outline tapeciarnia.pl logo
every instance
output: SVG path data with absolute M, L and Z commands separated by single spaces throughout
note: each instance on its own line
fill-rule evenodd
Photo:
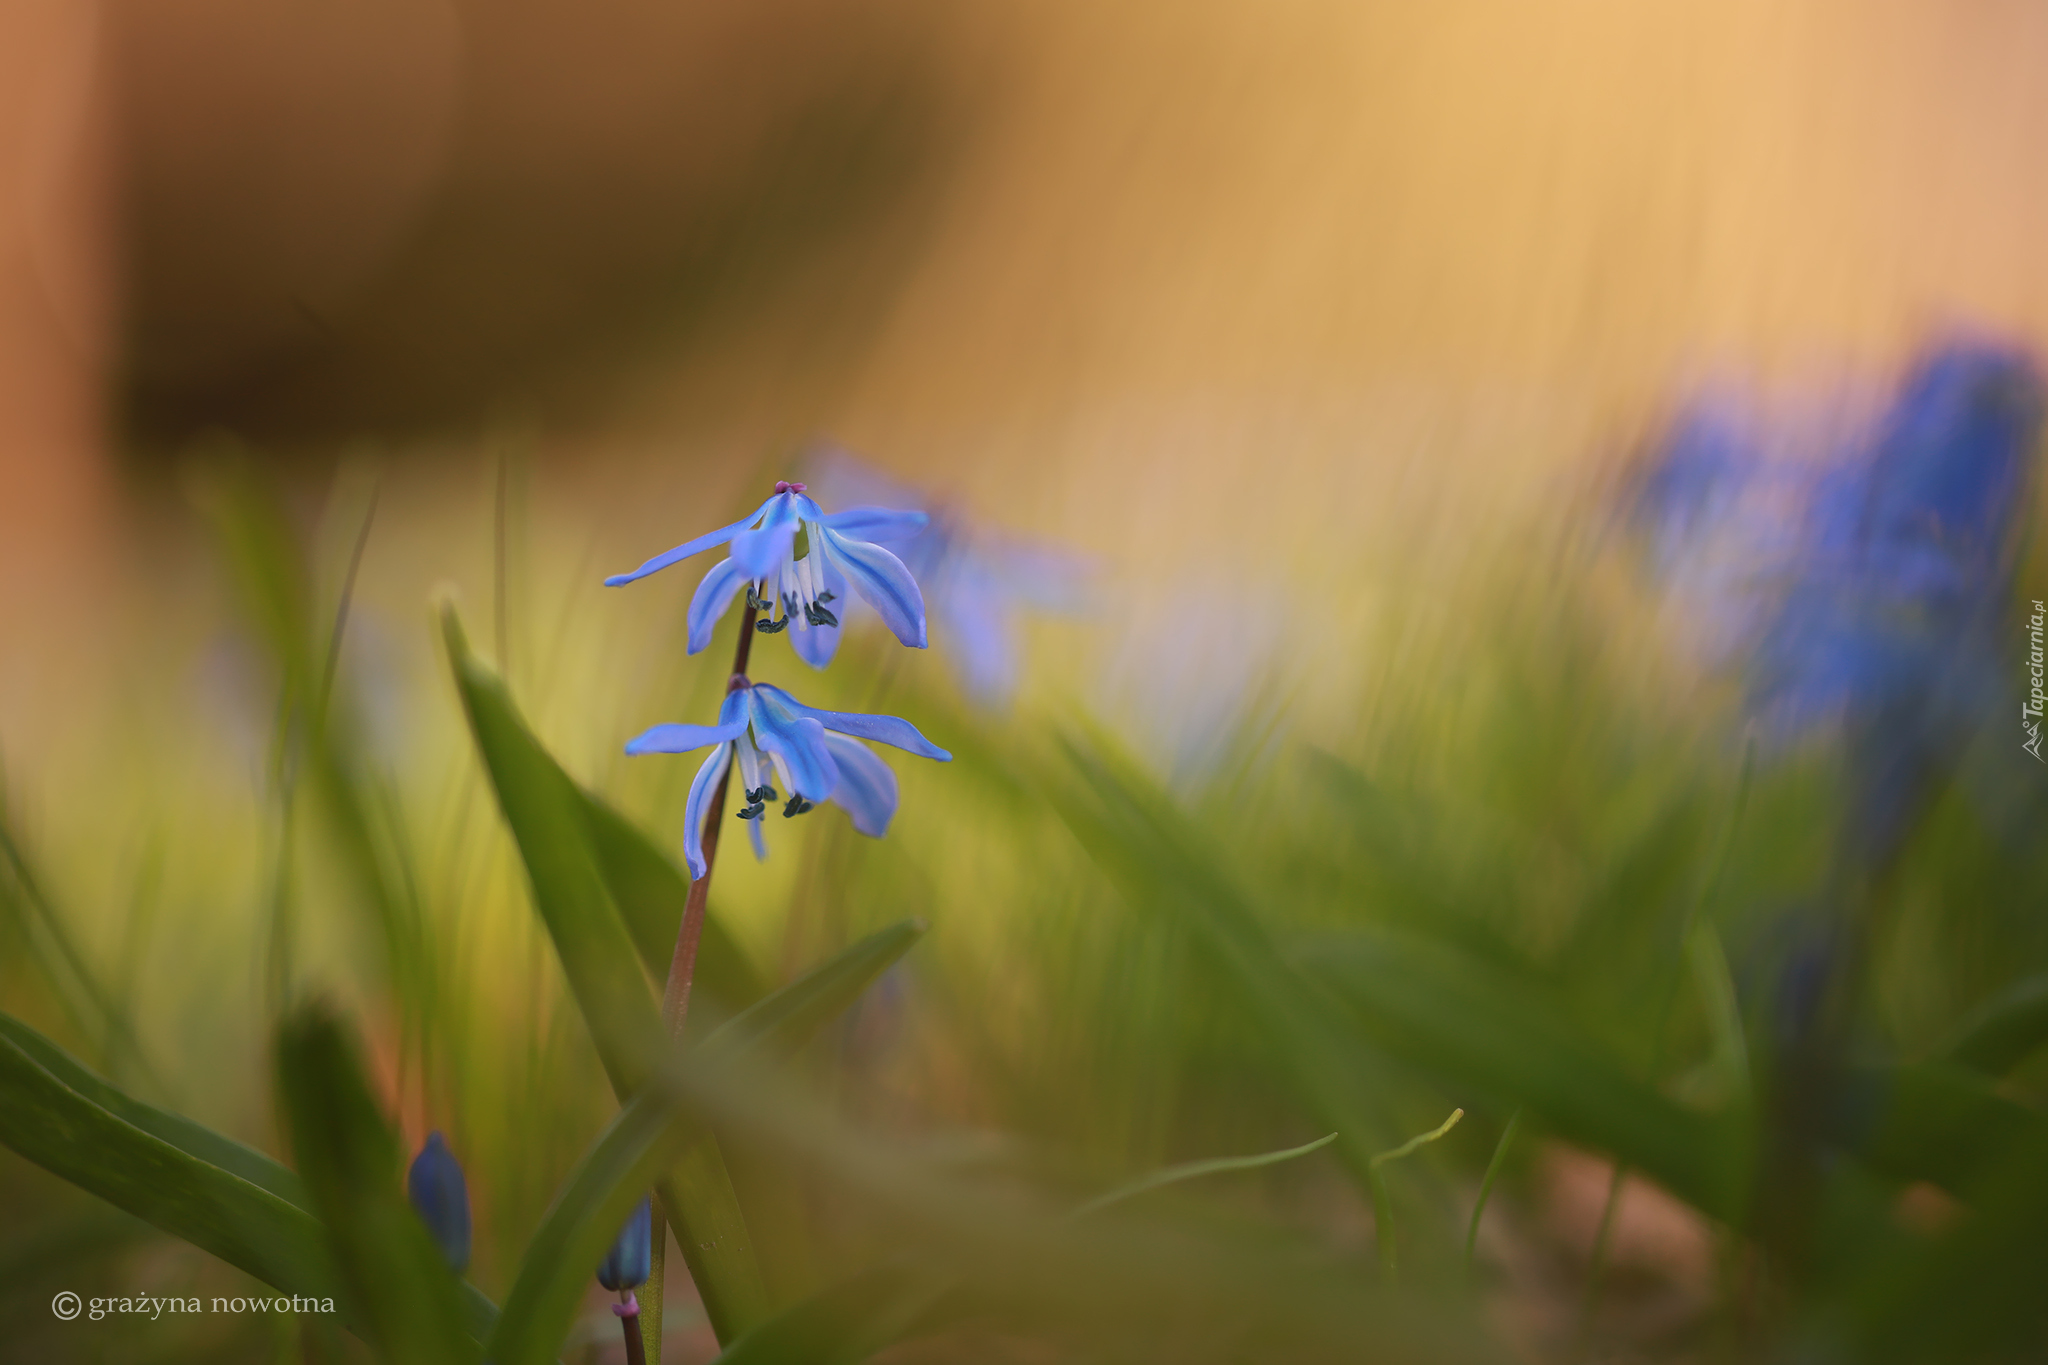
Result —
M 2044 618 L 2048 618 L 2048 610 L 2039 598 L 2033 601 L 2033 613 L 2029 619 L 2029 640 L 2028 669 L 2030 676 L 2029 699 L 2023 704 L 2022 721 L 2026 737 L 2022 748 L 2039 761 L 2044 761 L 2041 749 L 2044 702 L 2048 702 L 2048 695 L 2044 695 Z

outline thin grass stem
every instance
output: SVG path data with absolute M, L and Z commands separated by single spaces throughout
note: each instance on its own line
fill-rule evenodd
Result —
M 1482 1217 L 1513 1140 L 1517 1134 L 1524 1111 L 1518 1107 L 1511 1115 L 1504 1128 L 1484 1173 L 1474 1208 L 1469 1221 L 1463 1256 L 1463 1269 L 1466 1276 L 1471 1276 L 1477 1237 Z

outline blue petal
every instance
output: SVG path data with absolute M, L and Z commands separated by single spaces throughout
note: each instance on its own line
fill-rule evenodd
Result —
M 732 541 L 731 557 L 745 572 L 747 578 L 756 580 L 769 576 L 789 559 L 798 521 L 793 495 L 784 493 L 771 500 L 761 527 L 736 536 Z
M 800 658 L 815 668 L 824 669 L 835 656 L 841 634 L 841 626 L 811 626 L 801 630 L 792 629 L 789 636 L 793 648 Z M 849 603 L 849 589 L 844 575 L 832 562 L 829 556 L 820 553 L 818 563 L 823 570 L 824 588 L 834 597 L 828 608 L 842 618 Z
M 687 613 L 687 653 L 694 655 L 708 646 L 715 625 L 729 609 L 740 588 L 748 577 L 736 558 L 727 558 L 716 565 L 705 576 L 692 599 Z
M 796 793 L 813 802 L 827 800 L 837 780 L 836 764 L 824 744 L 824 730 L 817 720 L 794 713 L 772 696 L 762 695 L 773 690 L 758 685 L 747 690 L 756 740 L 763 750 L 782 759 Z
M 887 627 L 906 645 L 923 649 L 927 644 L 925 605 L 918 585 L 900 559 L 879 545 L 849 539 L 826 527 L 823 534 L 831 559 L 845 574 L 854 590 L 878 611 Z
M 654 753 L 687 753 L 707 746 L 731 741 L 744 731 L 746 722 L 743 718 L 732 722 L 711 726 L 672 723 L 653 726 L 628 742 L 624 751 L 630 756 Z
M 682 560 L 732 540 L 766 512 L 779 494 L 773 496 L 753 513 L 728 526 L 712 532 L 656 556 L 631 572 L 609 576 L 604 581 L 606 586 L 621 586 L 647 576 Z
M 722 744 L 712 752 L 693 779 L 686 804 L 684 852 L 691 878 L 696 879 L 705 875 L 707 864 L 703 853 L 701 837 L 706 809 L 731 762 L 732 748 L 731 744 Z
M 879 838 L 885 834 L 898 804 L 898 786 L 896 776 L 886 763 L 860 742 L 834 734 L 828 734 L 825 741 L 838 766 L 840 779 L 830 799 L 847 811 L 855 828 L 864 835 Z
M 752 690 L 757 694 L 766 694 L 776 704 L 794 715 L 815 720 L 828 730 L 888 744 L 914 754 L 940 761 L 950 761 L 950 753 L 932 744 L 910 723 L 895 717 L 830 711 L 806 706 L 781 689 L 767 684 L 757 684 Z
M 823 526 L 857 540 L 873 542 L 907 539 L 920 533 L 931 519 L 924 511 L 893 509 L 875 506 L 857 506 L 823 517 Z

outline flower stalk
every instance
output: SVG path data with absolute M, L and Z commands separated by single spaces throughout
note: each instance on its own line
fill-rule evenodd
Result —
M 704 865 L 703 874 L 692 877 L 663 996 L 662 1017 L 672 1039 L 680 1040 L 686 1019 L 698 948 L 719 841 L 731 773 L 730 766 L 719 779 L 703 820 L 700 836 Z M 756 625 L 757 607 L 750 601 L 744 611 L 727 692 L 743 684 Z

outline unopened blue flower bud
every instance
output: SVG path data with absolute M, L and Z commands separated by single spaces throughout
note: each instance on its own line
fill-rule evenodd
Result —
M 598 1268 L 597 1277 L 604 1289 L 615 1292 L 634 1289 L 646 1282 L 651 1270 L 651 1203 L 643 1196 L 627 1219 L 605 1260 Z
M 471 1215 L 465 1177 L 460 1164 L 447 1147 L 440 1132 L 431 1133 L 408 1171 L 407 1194 L 447 1262 L 458 1275 L 468 1268 L 471 1252 Z

